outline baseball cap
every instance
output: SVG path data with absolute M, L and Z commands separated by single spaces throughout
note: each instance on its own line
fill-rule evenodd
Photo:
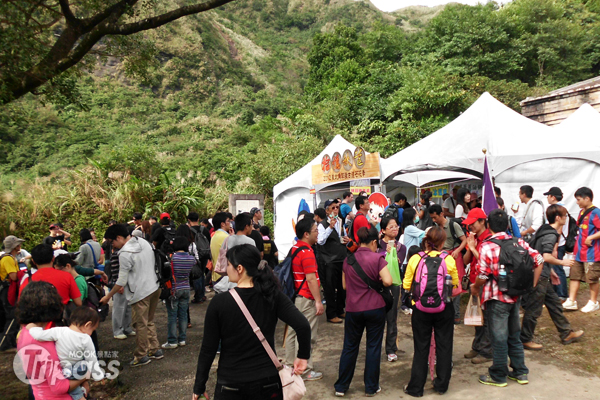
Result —
M 253 215 L 256 214 L 256 213 L 261 211 L 261 209 L 257 207 L 253 207 L 252 209 L 251 207 L 250 214 L 251 216 L 255 216 Z
M 551 187 L 547 192 L 542 195 L 546 196 L 548 195 L 559 196 L 563 196 L 563 194 L 560 188 L 556 187 Z
M 165 213 L 161 213 L 160 215 L 160 219 L 167 218 L 171 219 L 170 218 L 170 217 L 169 213 L 163 212 Z
M 49 226 L 49 230 L 50 229 L 58 228 L 58 225 L 56 224 L 52 224 Z
M 473 208 L 473 209 L 469 211 L 467 218 L 461 223 L 464 225 L 470 225 L 480 219 L 486 219 L 487 217 L 484 211 L 480 208 Z
M 17 238 L 16 236 L 10 235 L 5 238 L 3 242 L 5 251 L 7 253 L 9 253 L 13 250 L 19 245 L 26 241 L 23 239 Z
M 329 199 L 325 201 L 324 208 L 328 208 L 331 204 L 337 204 L 338 202 L 338 200 L 336 199 Z

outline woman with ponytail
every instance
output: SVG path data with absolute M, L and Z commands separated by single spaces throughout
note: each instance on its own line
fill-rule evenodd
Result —
M 447 392 L 451 376 L 454 326 L 454 309 L 451 304 L 446 304 L 443 311 L 435 313 L 424 312 L 414 306 L 413 300 L 412 316 L 411 320 L 413 333 L 414 351 L 410 382 L 404 388 L 404 392 L 414 397 L 422 397 L 428 373 L 427 369 L 431 342 L 432 330 L 435 337 L 436 377 L 433 383 L 434 389 L 437 393 L 442 394 Z M 446 239 L 446 233 L 441 227 L 435 226 L 428 230 L 421 244 L 421 248 L 428 257 L 439 257 Z M 422 258 L 423 252 L 412 256 L 408 263 L 403 282 L 403 288 L 410 292 Z M 454 287 L 458 286 L 459 282 L 455 261 L 451 255 L 447 254 L 445 258 L 447 273 L 451 276 Z
M 346 314 L 344 332 L 344 342 L 339 364 L 339 378 L 334 384 L 336 396 L 343 396 L 349 388 L 353 377 L 360 345 L 364 331 L 366 330 L 366 355 L 364 375 L 365 393 L 370 398 L 381 391 L 379 384 L 382 341 L 386 318 L 385 302 L 379 293 L 367 285 L 356 272 L 355 267 L 363 270 L 367 277 L 376 282 L 380 282 L 385 286 L 392 286 L 392 278 L 383 254 L 378 252 L 378 231 L 373 227 L 361 227 L 357 233 L 360 246 L 353 255 L 357 262 L 351 265 L 348 258 L 344 261 L 342 279 L 343 285 L 346 290 Z
M 217 372 L 217 382 L 214 396 L 216 400 L 223 399 L 265 399 L 283 400 L 283 394 L 279 374 L 267 352 L 259 340 L 233 297 L 228 291 L 215 296 L 209 305 L 205 316 L 203 341 L 198 361 L 197 370 L 192 399 L 199 399 L 202 394 L 209 400 L 206 388 L 209 373 L 220 342 L 221 350 Z M 227 272 L 230 282 L 237 283 L 235 290 L 261 330 L 272 349 L 275 349 L 274 337 L 277 320 L 280 319 L 296 331 L 299 346 L 298 355 L 294 363 L 294 373 L 301 374 L 306 368 L 311 348 L 311 330 L 308 321 L 281 290 L 276 277 L 266 261 L 262 260 L 259 252 L 255 246 L 248 244 L 241 244 L 229 249 L 227 253 L 228 266 Z

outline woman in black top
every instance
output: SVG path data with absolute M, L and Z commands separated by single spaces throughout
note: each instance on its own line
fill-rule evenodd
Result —
M 217 372 L 217 383 L 215 391 L 215 399 L 242 399 L 246 400 L 271 399 L 283 399 L 283 395 L 278 371 L 237 304 L 231 295 L 227 292 L 215 296 L 209 305 L 206 314 L 204 326 L 204 337 L 199 357 L 192 399 L 198 399 L 201 394 L 209 398 L 206 392 L 206 384 L 211 367 L 220 342 L 221 350 Z M 296 331 L 299 344 L 298 357 L 294 363 L 294 372 L 299 375 L 305 370 L 310 356 L 311 332 L 309 323 L 287 296 L 282 293 L 276 278 L 266 261 L 261 261 L 260 254 L 255 246 L 246 244 L 233 247 L 227 253 L 228 264 L 227 273 L 230 281 L 238 284 L 236 290 L 263 333 L 270 346 L 275 350 L 274 336 L 277 320 L 281 319 Z

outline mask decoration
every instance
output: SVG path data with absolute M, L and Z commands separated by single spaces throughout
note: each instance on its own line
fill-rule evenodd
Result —
M 368 215 L 370 221 L 375 221 L 378 225 L 380 221 L 385 209 L 389 204 L 386 196 L 382 193 L 377 192 L 370 195 L 369 197 L 370 207 Z

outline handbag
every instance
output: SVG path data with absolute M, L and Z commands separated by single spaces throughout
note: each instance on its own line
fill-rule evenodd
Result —
M 473 296 L 471 294 L 465 313 L 464 325 L 469 326 L 483 326 L 483 312 L 481 308 L 480 303 L 479 297 Z
M 399 268 L 397 252 L 395 247 L 386 255 L 385 259 L 388 263 L 387 267 L 392 277 L 394 286 L 398 286 L 402 285 L 401 273 Z
M 230 289 L 229 292 L 236 302 L 256 335 L 268 354 L 278 371 L 281 381 L 284 400 L 300 400 L 306 393 L 306 388 L 303 380 L 301 376 L 295 374 L 290 366 L 282 365 L 250 313 L 235 289 Z
M 360 278 L 369 288 L 374 290 L 381 295 L 385 303 L 386 312 L 392 309 L 394 302 L 394 298 L 393 293 L 389 287 L 385 287 L 381 282 L 377 282 L 368 277 L 352 253 L 347 259 L 348 263 L 352 266 L 354 270 Z

